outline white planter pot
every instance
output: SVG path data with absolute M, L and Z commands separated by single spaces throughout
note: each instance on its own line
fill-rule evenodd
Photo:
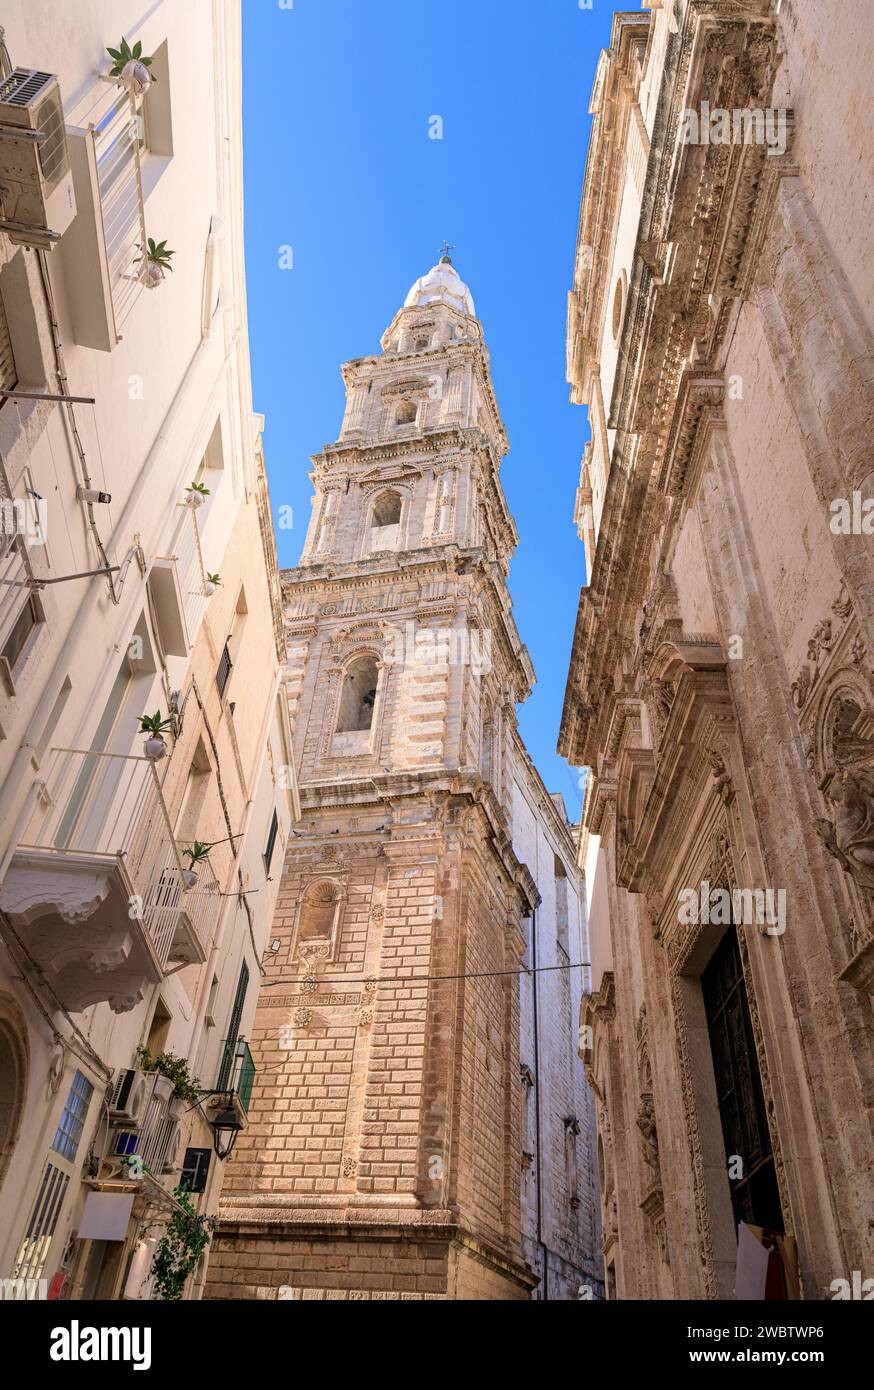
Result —
M 147 739 L 143 746 L 144 756 L 149 760 L 153 762 L 157 762 L 161 760 L 166 756 L 167 750 L 167 746 L 163 737 L 154 736 Z
M 146 270 L 145 281 L 147 288 L 152 289 L 157 288 L 164 280 L 164 271 L 159 265 L 149 260 L 146 265 Z
M 165 1100 L 169 1100 L 173 1093 L 174 1084 L 169 1078 L 162 1075 L 158 1075 L 155 1082 L 153 1095 Z
M 119 78 L 120 82 L 128 92 L 138 96 L 144 95 L 151 86 L 151 78 L 147 67 L 140 60 L 130 60 L 123 68 Z
M 216 591 L 217 586 L 212 581 L 207 581 L 204 585 L 204 595 L 211 598 Z
M 170 1117 L 177 1120 L 181 1120 L 184 1116 L 188 1107 L 188 1104 L 183 1098 L 174 1096 L 169 1102 L 168 1107 L 168 1113 Z
M 201 507 L 205 500 L 204 494 L 196 490 L 190 490 L 186 492 L 186 503 L 193 509 L 197 509 Z
M 192 869 L 182 869 L 182 876 L 186 889 L 191 889 L 195 887 L 198 881 L 198 875 L 196 871 Z

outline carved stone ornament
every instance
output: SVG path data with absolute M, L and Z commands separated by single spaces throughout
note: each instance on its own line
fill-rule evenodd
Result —
M 863 766 L 845 767 L 829 769 L 819 786 L 834 809 L 832 820 L 820 819 L 817 823 L 817 829 L 827 848 L 843 867 L 862 887 L 874 891 L 874 768 Z

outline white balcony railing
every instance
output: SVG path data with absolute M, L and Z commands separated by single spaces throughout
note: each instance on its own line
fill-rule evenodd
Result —
M 91 860 L 123 864 L 136 901 L 131 903 L 131 919 L 141 921 L 160 965 L 165 969 L 186 930 L 193 932 L 204 955 L 217 917 L 220 900 L 215 874 L 205 865 L 194 890 L 186 891 L 182 875 L 183 865 L 154 764 L 143 758 L 99 752 L 57 748 L 50 751 L 43 789 L 19 843 L 20 850 L 37 849 L 62 859 L 68 855 L 88 856 Z
M 170 1166 L 178 1167 L 180 1121 L 170 1113 L 166 1082 L 164 1078 L 156 1079 L 140 1129 L 137 1145 L 137 1152 L 144 1164 L 155 1175 Z
M 141 154 L 144 144 L 143 116 L 134 96 L 110 86 L 92 128 L 105 252 L 116 332 L 120 329 L 144 284 L 146 239 L 141 169 Z

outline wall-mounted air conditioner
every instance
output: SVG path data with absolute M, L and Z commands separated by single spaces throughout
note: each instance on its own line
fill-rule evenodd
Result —
M 59 240 L 76 215 L 76 205 L 59 84 L 55 75 L 17 67 L 0 85 L 0 197 L 3 206 L 0 227 L 15 242 L 49 249 Z
M 122 1069 L 117 1074 L 109 1104 L 110 1119 L 114 1122 L 122 1122 L 128 1126 L 137 1124 L 141 1121 L 147 1100 L 151 1092 L 149 1080 L 143 1072 L 133 1069 Z

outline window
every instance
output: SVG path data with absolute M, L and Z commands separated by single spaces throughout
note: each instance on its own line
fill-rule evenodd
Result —
M 31 634 L 40 623 L 41 617 L 36 599 L 31 596 L 27 600 L 12 628 L 0 652 L 0 656 L 7 661 L 10 671 L 14 672 L 15 668 Z
M 430 345 L 430 338 L 427 336 L 421 336 L 416 339 L 415 350 L 418 351 L 423 351 L 428 349 Z
M 76 1071 L 59 1124 L 52 1148 L 69 1161 L 75 1160 L 93 1090 L 91 1083 L 80 1072 Z
M 243 1009 L 249 982 L 249 969 L 245 960 L 242 965 L 228 1029 L 228 1034 L 222 1056 L 216 1089 L 220 1091 L 231 1089 L 234 1081 L 234 1062 L 241 1023 Z
M 239 662 L 246 624 L 248 610 L 245 592 L 241 587 L 236 604 L 232 629 L 226 641 L 216 674 L 216 681 L 220 696 L 224 698 L 234 665 Z
M 27 1279 L 38 1280 L 41 1276 L 47 1260 L 59 1217 L 70 1180 L 70 1174 L 64 1172 L 49 1159 L 46 1163 L 16 1258 L 12 1275 L 13 1279 Z
M 187 1147 L 181 1174 L 180 1186 L 192 1194 L 202 1194 L 206 1189 L 212 1151 L 208 1149 L 192 1148 Z
M 400 426 L 415 423 L 417 416 L 417 407 L 414 401 L 410 400 L 404 400 L 398 405 L 396 413 L 396 424 Z
M 145 244 L 140 165 L 145 145 L 145 126 L 141 109 L 126 91 L 116 94 L 108 109 L 96 124 L 93 132 L 97 178 L 104 231 L 108 273 L 117 331 L 132 306 L 143 277 L 143 267 L 140 248 Z
M 165 1049 L 173 1016 L 160 997 L 156 1004 L 149 1030 L 146 1043 L 149 1053 L 154 1057 L 160 1055 Z
M 402 508 L 401 495 L 394 491 L 388 491 L 379 495 L 375 501 L 371 515 L 370 542 L 370 551 L 397 549 L 399 543 Z
M 265 872 L 269 874 L 273 854 L 278 831 L 278 812 L 274 809 L 266 847 L 264 853 Z
M 371 654 L 365 654 L 355 659 L 348 668 L 344 677 L 337 728 L 338 733 L 369 730 L 372 726 L 378 679 L 377 659 Z
M 61 1114 L 51 1150 L 43 1169 L 21 1242 L 17 1252 L 12 1273 L 14 1279 L 40 1280 L 47 1264 L 79 1148 L 94 1088 L 84 1075 L 76 1071 Z
M 220 660 L 216 675 L 216 682 L 220 697 L 223 698 L 230 678 L 232 668 L 232 664 L 228 642 L 226 642 Z

